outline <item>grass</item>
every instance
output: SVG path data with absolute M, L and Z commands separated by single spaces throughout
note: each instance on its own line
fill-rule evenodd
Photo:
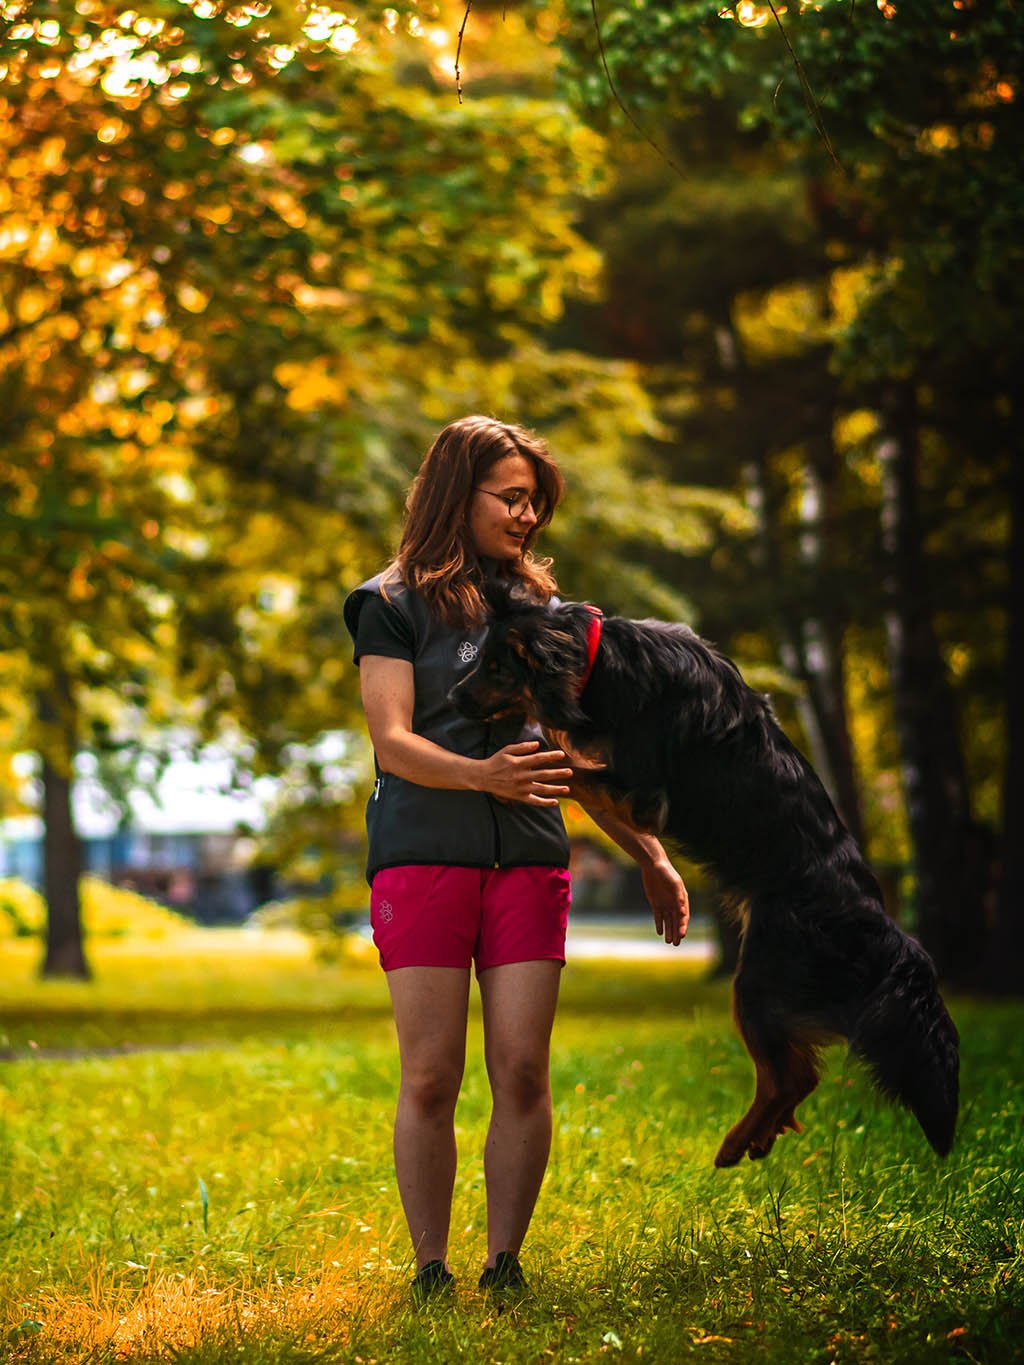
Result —
M 964 1041 L 963 1116 L 955 1152 L 945 1164 L 933 1156 L 910 1117 L 875 1101 L 861 1072 L 831 1052 L 822 1086 L 801 1109 L 806 1133 L 782 1139 L 769 1160 L 722 1172 L 711 1167 L 718 1140 L 748 1102 L 753 1074 L 729 1016 L 727 987 L 702 980 L 701 969 L 671 962 L 579 965 L 567 967 L 554 1046 L 555 1135 L 551 1164 L 524 1256 L 537 1299 L 500 1316 L 473 1288 L 484 1253 L 482 1148 L 488 1105 L 477 1016 L 457 1119 L 461 1158 L 453 1218 L 452 1259 L 461 1287 L 454 1307 L 416 1314 L 408 1307 L 409 1256 L 391 1168 L 390 1131 L 397 1065 L 386 990 L 375 964 L 355 955 L 333 966 L 316 963 L 296 939 L 207 932 L 156 943 L 112 942 L 92 949 L 98 976 L 91 985 L 40 983 L 31 976 L 38 947 L 21 939 L 4 945 L 0 963 L 0 1047 L 19 1058 L 0 1067 L 0 1349 L 13 1361 L 313 1362 L 618 1360 L 1004 1362 L 1024 1357 L 1023 1007 L 952 1001 Z M 110 1054 L 125 1043 L 150 1049 Z

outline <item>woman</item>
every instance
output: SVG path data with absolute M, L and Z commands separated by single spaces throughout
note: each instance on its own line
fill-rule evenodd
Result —
M 395 1173 L 419 1268 L 412 1285 L 417 1301 L 454 1285 L 446 1254 L 456 1163 L 454 1112 L 463 1074 L 471 964 L 475 962 L 482 1002 L 486 1064 L 493 1104 L 484 1155 L 489 1249 L 479 1286 L 496 1291 L 526 1292 L 518 1258 L 545 1171 L 551 1140 L 549 1047 L 564 953 L 569 898 L 568 844 L 557 801 L 568 794 L 572 771 L 562 750 L 546 748 L 538 729 L 515 718 L 484 724 L 461 717 L 447 700 L 451 687 L 473 667 L 486 630 L 485 583 L 489 577 L 515 582 L 543 602 L 557 589 L 547 560 L 534 559 L 531 548 L 561 499 L 565 483 L 542 441 L 521 428 L 476 415 L 454 422 L 438 435 L 413 482 L 397 557 L 388 570 L 356 588 L 345 604 L 378 775 L 367 809 L 372 925 L 390 990 L 401 1059 L 401 1081 L 394 1132 Z M 659 934 L 677 945 L 689 922 L 686 890 L 659 843 L 603 814 L 592 817 L 640 863 Z

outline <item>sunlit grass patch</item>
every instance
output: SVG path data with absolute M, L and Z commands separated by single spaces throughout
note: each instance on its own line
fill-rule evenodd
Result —
M 372 1296 L 344 1248 L 338 1248 L 340 1259 L 318 1270 L 314 1279 L 286 1281 L 275 1276 L 262 1285 L 219 1285 L 200 1273 L 146 1277 L 142 1285 L 97 1283 L 89 1296 L 43 1294 L 36 1302 L 45 1324 L 47 1348 L 80 1357 L 102 1355 L 123 1359 L 149 1355 L 172 1359 L 202 1348 L 210 1359 L 214 1343 L 236 1349 L 268 1337 L 285 1338 L 294 1348 L 326 1342 L 343 1345 L 367 1318 Z M 14 1333 L 26 1345 L 35 1334 L 28 1322 Z
M 0 958 L 0 1049 L 96 1047 L 194 1041 L 223 1042 L 295 1028 L 306 1031 L 320 1018 L 327 1024 L 347 1012 L 388 1011 L 387 991 L 371 944 L 356 936 L 347 937 L 339 962 L 319 961 L 307 939 L 292 931 L 209 930 L 190 927 L 159 943 L 139 939 L 87 940 L 87 950 L 94 977 L 88 982 L 37 979 L 41 945 L 27 938 L 4 943 Z
M 167 939 L 188 931 L 191 921 L 160 903 L 126 888 L 115 886 L 97 876 L 86 874 L 80 882 L 82 920 L 85 933 L 95 938 Z M 46 906 L 42 895 L 27 883 L 17 878 L 0 877 L 0 941 L 8 937 L 43 936 L 46 919 Z

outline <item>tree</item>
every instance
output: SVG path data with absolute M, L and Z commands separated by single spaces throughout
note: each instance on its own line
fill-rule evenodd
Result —
M 549 346 L 567 294 L 595 287 L 600 261 L 572 226 L 576 200 L 597 173 L 601 143 L 552 102 L 510 94 L 464 105 L 436 99 L 417 5 L 363 3 L 351 17 L 315 6 L 156 0 L 128 11 L 105 0 L 8 5 L 0 35 L 0 421 L 5 439 L 0 464 L 0 631 L 12 670 L 38 702 L 19 712 L 19 743 L 43 755 L 50 937 L 44 971 L 84 974 L 76 890 L 79 858 L 68 799 L 76 751 L 149 745 L 159 724 L 186 723 L 199 743 L 228 730 L 249 741 L 254 771 L 278 769 L 289 745 L 345 723 L 354 705 L 353 673 L 340 665 L 343 592 L 388 551 L 406 481 L 431 431 L 454 412 L 512 402 L 569 444 L 589 442 L 577 466 L 613 489 L 628 436 L 652 420 L 634 370 Z M 650 480 L 626 535 L 641 536 L 643 517 L 662 516 L 662 538 L 685 547 L 687 534 L 664 520 L 660 488 Z M 690 506 L 684 526 L 700 529 L 700 506 Z
M 950 649 L 987 659 L 992 645 L 978 626 L 978 585 L 944 578 L 939 611 L 936 547 L 967 531 L 951 453 L 963 448 L 963 413 L 970 412 L 975 444 L 995 432 L 999 439 L 971 456 L 988 489 L 1014 491 L 1020 482 L 1007 474 L 1019 460 L 1004 424 L 1015 403 L 1012 379 L 1020 357 L 1019 328 L 1024 201 L 1017 158 L 1024 37 L 1013 13 L 964 3 L 943 16 L 923 7 L 855 7 L 834 3 L 787 12 L 784 26 L 801 64 L 798 72 L 767 6 L 738 6 L 724 23 L 704 4 L 602 6 L 600 43 L 618 94 L 633 113 L 659 130 L 686 119 L 700 100 L 712 101 L 740 147 L 753 126 L 802 173 L 834 280 L 845 276 L 848 308 L 837 321 L 829 361 L 845 411 L 870 413 L 881 469 L 892 469 L 884 504 L 891 670 L 917 870 L 920 933 L 947 976 L 968 979 L 973 948 L 982 949 L 984 873 L 964 877 L 979 848 L 949 665 Z M 563 41 L 574 95 L 602 127 L 614 106 L 601 82 L 601 58 L 589 0 L 569 0 Z M 1014 805 L 1012 776 L 1003 803 L 1004 889 L 992 941 L 1014 945 L 986 980 L 1020 989 L 1022 965 L 1019 847 L 1010 823 Z M 984 608 L 1005 606 L 1013 659 L 1020 625 L 1004 586 L 1015 570 L 1005 567 Z M 1007 773 L 1018 772 L 1019 690 L 1006 700 Z M 1003 548 L 1020 543 L 991 516 L 980 537 Z M 826 144 L 835 148 L 844 170 L 830 166 Z M 809 85 L 820 120 L 808 115 L 807 90 Z

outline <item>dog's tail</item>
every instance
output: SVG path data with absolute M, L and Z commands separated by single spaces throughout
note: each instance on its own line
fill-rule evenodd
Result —
M 958 1032 L 938 992 L 934 968 L 928 956 L 911 940 L 905 938 L 897 961 L 867 1001 L 850 1035 L 850 1049 L 866 1063 L 876 1084 L 885 1095 L 912 1110 L 931 1145 L 943 1157 L 951 1150 L 958 1109 L 959 1079 Z

